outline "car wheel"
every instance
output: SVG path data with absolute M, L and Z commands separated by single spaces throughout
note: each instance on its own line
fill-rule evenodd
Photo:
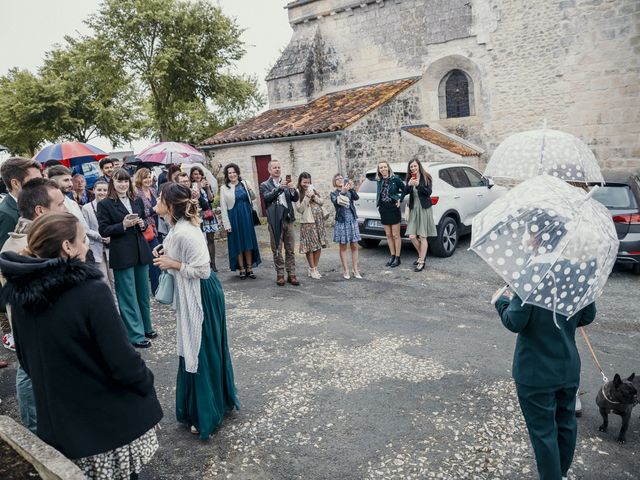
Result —
M 449 257 L 455 252 L 458 242 L 458 234 L 459 234 L 457 221 L 450 217 L 444 217 L 441 222 L 438 229 L 438 236 L 430 240 L 429 245 L 430 249 L 435 256 L 442 257 Z
M 358 242 L 362 247 L 367 248 L 374 248 L 378 246 L 382 240 L 378 239 L 373 239 L 365 238 L 367 239 L 363 239 Z

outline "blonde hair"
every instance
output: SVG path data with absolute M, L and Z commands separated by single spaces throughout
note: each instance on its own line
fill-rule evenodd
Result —
M 390 178 L 393 174 L 394 175 L 393 171 L 390 165 L 387 161 L 380 161 L 377 163 L 376 176 L 376 180 L 381 180 L 382 176 L 380 172 L 380 165 L 384 163 L 387 167 L 389 172 L 389 176 Z

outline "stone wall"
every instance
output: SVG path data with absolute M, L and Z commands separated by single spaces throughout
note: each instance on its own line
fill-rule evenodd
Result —
M 272 159 L 277 159 L 281 162 L 283 175 L 290 174 L 296 183 L 300 172 L 306 171 L 310 173 L 314 184 L 327 198 L 330 191 L 332 176 L 338 171 L 336 151 L 336 139 L 332 136 L 328 137 L 304 140 L 268 142 L 241 146 L 232 146 L 211 150 L 214 165 L 219 164 L 223 166 L 231 162 L 238 164 L 243 177 L 251 182 L 254 186 L 258 187 L 258 179 L 255 161 L 255 156 L 270 155 Z
M 419 87 L 420 104 L 409 114 L 417 123 L 438 124 L 442 127 L 485 148 L 489 155 L 506 136 L 517 131 L 542 127 L 546 119 L 547 126 L 574 133 L 588 143 L 603 166 L 640 165 L 640 0 L 411 0 L 385 0 L 371 1 L 328 0 L 305 3 L 288 11 L 295 37 L 314 39 L 316 53 L 321 50 L 322 66 L 312 73 L 313 85 L 311 96 L 316 97 L 323 92 L 396 78 L 424 75 Z M 460 119 L 441 119 L 438 91 L 442 77 L 453 68 L 461 68 L 471 77 L 475 116 Z M 376 135 L 362 133 L 361 139 L 374 142 L 372 147 L 363 147 L 366 158 L 382 155 L 392 147 L 375 139 Z M 274 87 L 292 82 L 285 73 L 270 80 Z M 380 136 L 394 141 L 387 132 L 399 128 L 398 123 L 380 132 Z M 276 98 L 270 94 L 271 107 L 283 102 L 283 96 Z M 293 94 L 285 100 L 296 102 Z

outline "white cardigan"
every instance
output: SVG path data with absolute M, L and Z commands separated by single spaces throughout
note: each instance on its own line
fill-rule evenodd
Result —
M 228 214 L 228 210 L 233 209 L 235 205 L 235 190 L 236 186 L 223 184 L 220 188 L 220 202 L 223 226 L 226 229 L 230 229 L 231 226 Z M 242 180 L 242 183 L 247 191 L 250 198 L 251 204 L 257 197 L 254 190 L 249 182 Z

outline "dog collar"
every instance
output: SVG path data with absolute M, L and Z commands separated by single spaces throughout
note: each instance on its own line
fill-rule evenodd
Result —
M 605 392 L 605 388 L 606 384 L 602 387 L 601 391 L 606 401 L 613 404 L 619 404 L 622 402 L 618 402 L 610 400 L 607 396 Z

